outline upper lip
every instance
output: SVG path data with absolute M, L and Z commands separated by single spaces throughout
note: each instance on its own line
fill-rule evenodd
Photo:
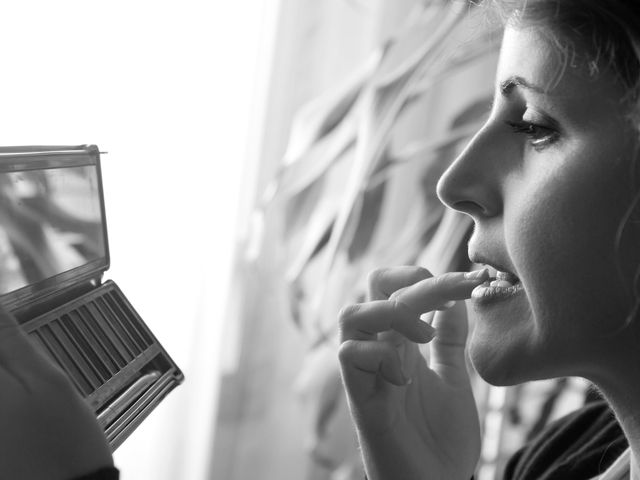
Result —
M 506 267 L 504 263 L 501 262 L 477 252 L 473 252 L 469 251 L 469 257 L 470 261 L 477 264 L 484 264 L 491 267 L 495 268 L 498 272 L 504 272 L 513 275 L 519 279 L 518 275 L 514 272 L 512 268 Z

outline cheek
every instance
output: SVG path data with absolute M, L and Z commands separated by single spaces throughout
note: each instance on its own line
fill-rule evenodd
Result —
M 536 183 L 534 190 L 521 188 L 510 209 L 505 211 L 506 239 L 508 248 L 526 289 L 534 316 L 542 329 L 550 328 L 545 324 L 577 318 L 584 323 L 600 323 L 603 316 L 620 315 L 620 305 L 624 303 L 623 283 L 617 272 L 615 241 L 617 228 L 627 203 L 616 197 L 615 178 L 604 175 L 587 177 L 573 172 L 568 172 L 563 176 L 548 177 Z

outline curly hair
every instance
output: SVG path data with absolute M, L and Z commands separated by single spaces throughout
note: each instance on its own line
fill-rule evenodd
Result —
M 591 74 L 596 74 L 603 69 L 610 70 L 621 80 L 632 95 L 637 98 L 640 85 L 640 1 L 636 0 L 490 0 L 490 3 L 506 23 L 513 25 L 539 27 L 572 61 L 584 54 L 583 58 L 587 63 Z

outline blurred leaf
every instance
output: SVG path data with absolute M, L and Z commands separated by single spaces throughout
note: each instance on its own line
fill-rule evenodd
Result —
M 288 243 L 292 235 L 296 235 L 299 230 L 303 229 L 307 229 L 310 214 L 317 206 L 325 194 L 325 188 L 326 178 L 323 176 L 289 199 L 285 199 L 282 203 L 284 204 L 283 211 L 284 215 L 283 236 Z
M 328 246 L 329 252 L 327 267 L 329 270 L 333 267 L 337 253 L 350 241 L 355 231 L 354 222 L 359 217 L 362 206 L 362 196 L 370 176 L 375 170 L 381 158 L 394 123 L 405 105 L 417 81 L 421 79 L 424 69 L 434 64 L 437 60 L 445 38 L 464 14 L 466 8 L 463 3 L 449 3 L 420 53 L 420 62 L 408 62 L 406 67 L 398 71 L 396 75 L 373 79 L 373 86 L 365 91 L 362 96 L 364 111 L 356 147 L 356 155 L 342 206 L 340 211 Z M 376 82 L 380 87 L 376 88 Z
M 310 222 L 307 232 L 297 250 L 287 263 L 288 265 L 285 276 L 288 281 L 292 281 L 296 280 L 311 259 L 328 244 L 335 220 L 335 216 L 331 208 L 317 209 L 317 211 Z
M 471 124 L 458 127 L 449 131 L 443 136 L 409 144 L 399 152 L 394 154 L 394 160 L 378 170 L 371 178 L 369 184 L 369 188 L 385 181 L 393 174 L 395 169 L 405 167 L 408 163 L 416 161 L 422 162 L 446 158 L 450 158 L 443 154 L 445 151 L 467 139 L 478 130 L 482 122 L 478 122 Z
M 263 197 L 263 204 L 272 202 L 277 196 L 288 197 L 298 194 L 322 176 L 332 165 L 355 141 L 356 136 L 359 98 L 365 83 L 377 66 L 385 49 L 380 49 L 372 54 L 364 64 L 350 77 L 334 90 L 303 106 L 293 120 L 288 146 L 283 159 L 283 163 L 274 180 L 267 189 Z
M 464 245 L 463 241 L 467 236 L 473 222 L 470 217 L 450 209 L 446 209 L 436 232 L 431 240 L 420 255 L 419 259 L 420 265 L 428 265 L 433 274 L 440 274 L 445 272 L 453 262 L 460 245 Z
M 357 127 L 356 116 L 357 107 L 356 106 L 330 134 L 321 138 L 309 148 L 305 155 L 295 162 L 281 168 L 274 182 L 269 195 L 264 201 L 270 201 L 277 196 L 283 198 L 291 197 L 301 192 L 324 174 L 342 154 L 352 146 L 355 141 Z
M 470 28 L 471 9 L 466 2 L 435 0 L 418 7 L 403 29 L 386 43 L 354 76 L 332 92 L 305 106 L 296 117 L 283 166 L 265 197 L 285 213 L 286 277 L 291 289 L 293 316 L 302 319 L 300 325 L 311 337 L 321 342 L 334 336 L 337 313 L 344 304 L 355 300 L 365 292 L 367 271 L 381 265 L 436 261 L 434 271 L 454 259 L 470 225 L 465 219 L 451 218 L 437 199 L 435 188 L 437 180 L 468 138 L 477 130 L 489 104 L 486 98 L 477 98 L 479 93 L 474 77 L 464 78 L 471 65 L 486 65 L 476 61 L 496 52 L 499 39 L 495 32 L 486 30 L 473 41 L 460 45 Z M 401 134 L 411 119 L 421 121 L 435 108 L 433 115 L 443 115 L 438 96 L 444 91 L 456 107 L 463 106 L 462 113 L 454 118 L 451 111 L 446 111 L 442 120 L 427 118 L 430 127 L 423 133 L 412 127 L 413 138 Z M 456 96 L 446 83 L 455 75 L 458 90 L 468 82 L 470 87 Z M 477 95 L 473 103 L 464 106 L 464 99 Z M 452 118 L 450 128 L 442 124 Z
M 377 88 L 381 88 L 395 84 L 400 81 L 416 69 L 424 61 L 425 57 L 432 55 L 436 44 L 433 33 L 443 19 L 443 13 L 452 7 L 445 4 L 453 2 L 431 1 L 427 4 L 415 6 L 413 11 L 409 14 L 403 28 L 389 42 L 385 54 L 371 79 L 371 84 Z M 457 8 L 462 12 L 464 6 L 459 4 Z
M 363 195 L 362 201 L 363 205 L 359 213 L 360 216 L 355 225 L 355 232 L 352 240 L 347 250 L 347 255 L 350 263 L 364 255 L 371 242 L 372 236 L 379 218 L 385 191 L 385 182 L 379 182 L 378 184 L 366 190 Z
M 432 70 L 425 70 L 421 81 L 417 82 L 411 96 L 420 96 L 431 89 L 436 83 L 444 81 L 450 76 L 466 69 L 472 64 L 476 62 L 483 61 L 488 55 L 496 55 L 501 41 L 500 30 L 496 29 L 484 33 L 476 38 L 474 40 L 458 47 L 448 58 L 445 68 L 442 68 L 438 71 Z
M 379 63 L 382 56 L 382 50 L 377 50 L 348 78 L 333 90 L 304 105 L 298 112 L 293 120 L 289 141 L 283 160 L 284 164 L 288 165 L 303 160 L 309 150 L 321 139 L 333 131 L 343 120 L 352 109 L 361 92 L 363 86 Z
M 424 238 L 427 233 L 433 231 L 438 225 L 444 212 L 444 207 L 440 206 L 439 208 L 415 208 L 406 213 L 405 226 L 395 235 L 379 239 L 378 248 L 371 252 L 371 264 L 366 268 L 366 272 L 381 265 L 401 265 L 414 263 L 424 248 Z
M 292 231 L 287 231 L 285 239 L 288 247 L 288 255 L 285 264 L 287 281 L 294 281 L 301 273 L 317 252 L 327 244 L 328 239 L 326 235 L 332 228 L 342 201 L 342 192 L 344 188 L 346 173 L 350 167 L 353 152 L 353 148 L 344 153 L 322 179 L 314 184 L 314 188 L 321 185 L 321 193 L 312 205 L 299 205 L 296 212 L 300 225 L 305 226 L 298 235 Z M 290 199 L 288 203 L 295 206 L 299 203 L 296 196 Z
M 483 97 L 466 106 L 463 110 L 455 116 L 450 128 L 445 134 L 435 138 L 427 139 L 411 143 L 393 154 L 394 161 L 388 162 L 386 166 L 381 167 L 375 175 L 373 175 L 369 183 L 369 187 L 385 181 L 393 174 L 394 169 L 403 168 L 410 162 L 420 162 L 424 164 L 434 161 L 447 165 L 457 156 L 457 150 L 461 142 L 467 142 L 470 137 L 478 131 L 486 119 L 490 108 L 491 97 Z M 437 181 L 444 170 L 434 171 L 430 169 L 425 175 Z

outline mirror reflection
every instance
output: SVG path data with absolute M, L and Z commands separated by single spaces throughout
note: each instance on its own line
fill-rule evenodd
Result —
M 106 256 L 96 166 L 88 166 L 12 172 L 0 172 L 0 270 L 5 273 L 0 278 L 0 294 L 6 293 L 80 266 L 90 261 Z

